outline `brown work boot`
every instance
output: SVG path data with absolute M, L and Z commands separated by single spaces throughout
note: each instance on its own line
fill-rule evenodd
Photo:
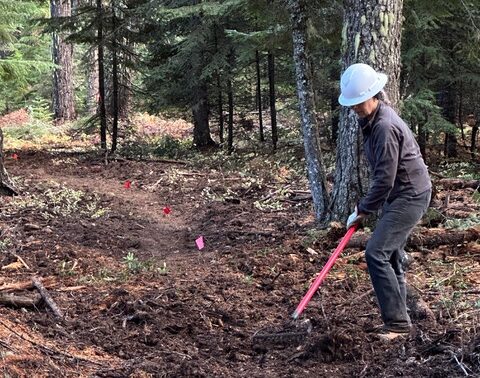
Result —
M 411 330 L 410 328 L 398 328 L 394 329 L 384 326 L 383 326 L 374 333 L 377 338 L 383 341 L 392 341 L 401 338 L 406 338 L 409 334 Z

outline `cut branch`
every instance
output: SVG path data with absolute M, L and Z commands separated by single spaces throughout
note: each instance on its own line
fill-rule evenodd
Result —
M 19 308 L 33 308 L 38 306 L 41 300 L 41 296 L 37 294 L 33 297 L 23 296 L 13 294 L 1 293 L 0 296 L 0 304 L 2 305 L 14 307 Z
M 22 282 L 13 283 L 7 284 L 3 284 L 0 288 L 0 292 L 8 292 L 25 290 L 34 288 L 34 285 L 32 281 L 24 281 Z M 46 278 L 43 283 L 44 287 L 49 287 L 53 285 L 55 281 L 51 278 Z

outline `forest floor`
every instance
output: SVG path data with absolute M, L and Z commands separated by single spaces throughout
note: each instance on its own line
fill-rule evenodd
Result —
M 386 343 L 367 330 L 381 322 L 361 250 L 347 247 L 301 317 L 310 319 L 314 330 L 303 340 L 282 345 L 258 344 L 251 338 L 258 330 L 282 328 L 345 231 L 341 229 L 336 233 L 314 229 L 310 200 L 305 200 L 306 186 L 278 181 L 259 185 L 237 172 L 158 161 L 111 160 L 107 163 L 98 154 L 60 150 L 24 150 L 6 159 L 6 166 L 21 192 L 14 198 L 3 197 L 0 216 L 0 264 L 2 268 L 0 294 L 6 293 L 12 284 L 29 283 L 34 276 L 40 278 L 65 317 L 59 320 L 45 304 L 29 309 L 0 306 L 0 372 L 6 377 L 424 377 L 480 376 L 480 255 L 478 242 L 409 249 L 413 260 L 407 278 L 433 312 L 433 318 L 414 319 L 415 330 L 405 338 Z M 479 203 L 474 189 L 439 191 L 435 201 L 465 208 L 478 215 Z M 206 246 L 199 251 L 194 241 L 202 235 Z M 9 291 L 31 297 L 36 290 Z

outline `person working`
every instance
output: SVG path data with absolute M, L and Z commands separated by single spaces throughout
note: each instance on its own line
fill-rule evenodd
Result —
M 363 137 L 364 152 L 371 168 L 371 183 L 367 195 L 359 200 L 354 212 L 347 219 L 347 229 L 362 222 L 369 214 L 373 214 L 381 209 L 382 213 L 366 246 L 366 259 L 369 273 L 379 304 L 383 325 L 377 330 L 380 337 L 390 340 L 409 333 L 411 328 L 411 321 L 407 312 L 404 264 L 406 257 L 404 249 L 408 237 L 415 226 L 427 210 L 431 196 L 431 181 L 418 145 L 411 130 L 393 109 L 382 100 L 384 94 L 383 89 L 387 81 L 387 76 L 376 71 L 367 64 L 358 63 L 349 66 L 341 76 L 339 103 L 352 109 L 357 114 Z

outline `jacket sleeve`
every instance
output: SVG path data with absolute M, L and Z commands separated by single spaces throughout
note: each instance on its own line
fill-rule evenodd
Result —
M 373 171 L 370 188 L 366 196 L 359 201 L 358 208 L 358 212 L 368 214 L 376 211 L 382 207 L 393 187 L 396 178 L 400 152 L 400 135 L 397 134 L 397 130 L 392 126 L 387 124 L 379 125 L 373 136 L 373 146 L 372 151 L 374 159 Z

